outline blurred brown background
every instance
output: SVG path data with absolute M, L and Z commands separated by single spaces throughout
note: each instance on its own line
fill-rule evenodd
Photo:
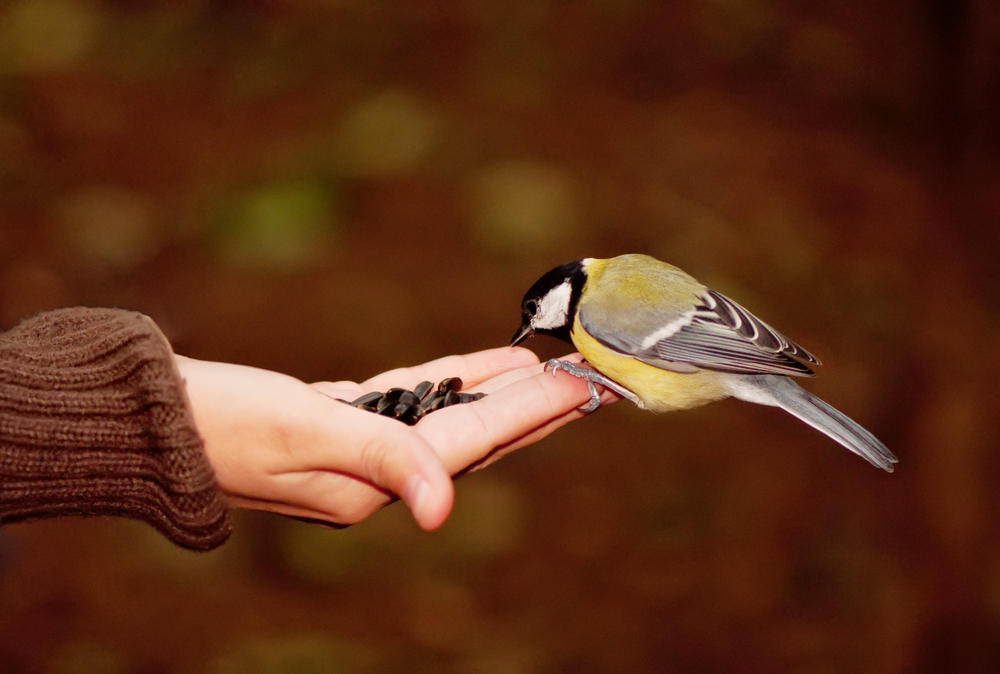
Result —
M 673 262 L 741 302 L 822 357 L 826 367 L 807 386 L 873 430 L 901 459 L 896 474 L 886 475 L 779 411 L 732 401 L 661 418 L 616 404 L 460 483 L 455 514 L 440 533 L 422 534 L 398 504 L 347 531 L 329 531 L 266 515 L 240 514 L 232 541 L 203 556 L 174 549 L 144 525 L 122 521 L 67 520 L 4 528 L 0 534 L 0 673 L 84 674 L 449 672 L 475 674 L 626 672 L 1000 672 L 1000 502 L 996 442 L 1000 225 L 1000 9 L 985 0 L 653 0 L 384 2 L 355 0 L 161 1 L 18 0 L 0 3 L 0 328 L 40 310 L 76 304 L 129 307 L 152 315 L 183 354 L 277 369 L 307 380 L 364 378 L 388 368 L 505 344 L 517 326 L 519 297 L 542 272 L 571 259 L 641 251 Z M 538 338 L 528 345 L 551 357 L 564 349 Z

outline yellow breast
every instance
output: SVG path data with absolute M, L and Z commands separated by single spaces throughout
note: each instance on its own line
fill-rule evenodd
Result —
M 696 407 L 728 396 L 728 392 L 718 382 L 719 372 L 703 370 L 690 374 L 677 373 L 655 367 L 609 349 L 598 342 L 584 331 L 577 318 L 570 333 L 573 343 L 584 358 L 598 371 L 636 394 L 640 399 L 643 408 L 658 412 L 663 412 Z

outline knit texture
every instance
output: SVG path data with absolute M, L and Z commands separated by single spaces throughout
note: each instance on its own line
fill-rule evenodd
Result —
M 184 386 L 167 341 L 151 319 L 135 312 L 77 307 L 45 313 L 26 320 L 0 337 L 0 522 L 8 523 L 38 518 L 71 515 L 128 517 L 147 521 L 179 546 L 205 551 L 223 543 L 232 531 L 230 521 L 187 404 Z

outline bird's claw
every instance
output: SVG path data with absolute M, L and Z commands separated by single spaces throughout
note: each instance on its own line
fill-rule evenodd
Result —
M 635 394 L 593 369 L 558 359 L 551 359 L 546 362 L 544 370 L 552 369 L 553 377 L 558 370 L 562 370 L 573 376 L 583 379 L 587 382 L 591 398 L 587 406 L 578 407 L 577 410 L 586 414 L 596 411 L 600 406 L 601 402 L 599 393 L 596 385 L 598 384 L 639 405 L 639 399 Z

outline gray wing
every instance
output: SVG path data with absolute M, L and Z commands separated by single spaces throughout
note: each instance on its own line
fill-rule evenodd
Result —
M 587 309 L 581 310 L 580 320 L 584 328 L 596 339 L 605 345 L 656 367 L 681 372 L 691 372 L 702 369 L 748 374 L 771 374 L 809 376 L 814 374 L 807 364 L 821 364 L 815 356 L 754 316 L 744 308 L 723 295 L 707 289 L 701 298 L 701 303 L 682 313 L 673 308 L 665 309 L 658 321 L 648 314 L 648 306 L 641 323 L 648 327 L 640 335 L 633 331 L 616 329 L 598 315 L 588 316 Z

